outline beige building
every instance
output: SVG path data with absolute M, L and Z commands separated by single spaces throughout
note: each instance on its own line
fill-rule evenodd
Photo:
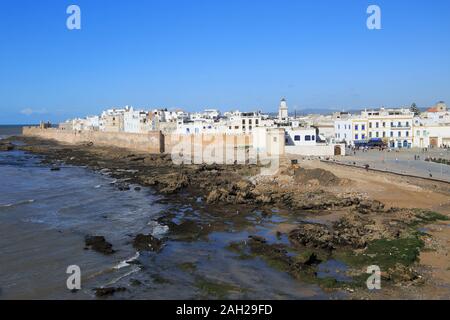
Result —
M 124 116 L 125 110 L 123 109 L 109 109 L 111 110 L 104 111 L 101 116 L 100 119 L 100 131 L 111 132 L 123 132 L 124 130 Z

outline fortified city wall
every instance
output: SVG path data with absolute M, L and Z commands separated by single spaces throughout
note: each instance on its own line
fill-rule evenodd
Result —
M 91 142 L 95 145 L 114 146 L 139 151 L 151 153 L 167 153 L 178 152 L 187 153 L 195 156 L 197 160 L 213 156 L 221 157 L 222 153 L 224 159 L 227 152 L 229 157 L 230 149 L 236 155 L 236 150 L 250 148 L 252 145 L 252 135 L 246 135 L 207 134 L 191 135 L 163 134 L 159 131 L 144 133 L 109 132 L 97 131 L 77 131 L 63 130 L 55 128 L 23 127 L 23 136 L 39 137 L 44 139 L 55 140 L 62 143 L 71 144 L 87 143 Z

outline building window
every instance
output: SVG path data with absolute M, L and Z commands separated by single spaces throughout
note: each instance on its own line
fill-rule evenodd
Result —
M 406 137 L 409 137 L 409 131 L 406 131 Z
M 361 131 L 362 129 L 364 132 L 365 128 L 365 125 L 362 125 L 361 127 Z
M 357 134 L 355 134 L 355 140 L 358 140 L 359 139 L 359 135 Z
M 338 127 L 338 130 L 340 130 L 340 125 L 336 126 Z
M 372 138 L 372 132 L 369 132 L 369 137 Z
M 376 128 L 379 128 L 379 124 L 380 123 L 376 122 Z
M 260 124 L 259 123 L 259 119 L 256 119 L 255 122 L 256 125 Z
M 369 128 L 372 128 L 372 122 L 369 123 Z
M 406 122 L 406 127 L 409 127 L 409 122 Z
M 277 137 L 273 137 L 273 142 L 277 142 Z
M 316 136 L 312 135 L 312 141 L 315 141 L 315 137 Z
M 401 132 L 399 131 L 398 133 L 398 137 L 401 137 Z
M 379 136 L 379 132 L 376 132 L 376 138 L 380 137 Z
M 386 132 L 383 132 L 383 138 L 386 137 Z
M 390 135 L 391 138 L 392 136 L 393 138 L 394 134 L 391 130 Z
M 300 135 L 295 135 L 294 137 L 294 141 L 301 141 L 301 139 Z
M 384 121 L 383 123 L 383 127 L 386 127 L 386 123 Z
M 249 119 L 249 123 L 251 126 L 252 123 L 252 119 Z
M 365 134 L 362 134 L 362 140 L 365 140 Z
M 417 130 L 416 135 L 419 136 L 420 136 L 420 130 Z
M 359 128 L 359 126 L 357 125 L 355 125 L 355 130 L 358 130 Z
M 305 137 L 305 141 L 311 141 L 311 136 L 310 135 L 306 135 Z

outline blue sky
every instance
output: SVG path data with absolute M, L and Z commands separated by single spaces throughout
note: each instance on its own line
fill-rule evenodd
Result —
M 440 100 L 450 102 L 450 0 L 391 0 L 387 1 L 339 0 L 107 0 L 1 0 L 0 7 L 0 124 L 34 123 L 40 120 L 60 121 L 70 117 L 98 113 L 107 107 L 129 105 L 137 107 L 181 107 L 191 111 L 214 107 L 224 110 L 231 109 L 275 111 L 281 97 L 286 97 L 291 109 L 349 109 L 369 107 L 410 105 L 413 101 L 423 108 Z M 82 14 L 82 30 L 70 31 L 66 28 L 66 9 L 71 4 L 79 4 Z M 366 10 L 369 4 L 378 4 L 382 11 L 382 30 L 367 30 L 366 25 Z

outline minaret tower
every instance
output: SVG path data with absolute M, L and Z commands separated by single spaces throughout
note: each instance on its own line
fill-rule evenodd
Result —
M 283 98 L 280 103 L 279 110 L 278 120 L 281 122 L 287 122 L 288 120 L 288 109 L 286 100 Z

